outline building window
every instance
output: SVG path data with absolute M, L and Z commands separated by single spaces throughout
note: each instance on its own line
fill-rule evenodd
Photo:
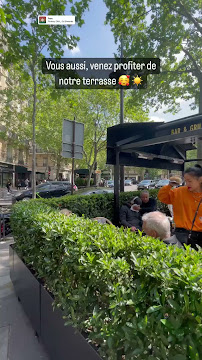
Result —
M 44 157 L 43 160 L 43 167 L 47 167 L 48 163 L 48 161 L 47 157 Z
M 11 145 L 7 145 L 7 162 L 13 162 L 13 150 Z
M 24 163 L 23 154 L 23 150 L 21 149 L 20 148 L 19 153 L 18 163 L 23 165 Z

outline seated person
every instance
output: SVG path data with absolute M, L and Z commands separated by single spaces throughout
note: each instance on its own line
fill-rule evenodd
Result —
M 64 208 L 60 210 L 60 214 L 64 214 L 65 215 L 68 217 L 73 213 L 69 210 L 65 208 Z
M 101 224 L 106 224 L 113 225 L 112 222 L 108 219 L 104 217 L 96 217 L 91 220 L 96 221 Z
M 149 192 L 145 190 L 141 192 L 140 197 L 142 201 L 142 204 L 140 210 L 140 214 L 142 215 L 146 213 L 152 212 L 157 210 L 157 203 L 155 199 L 149 197 Z
M 169 220 L 166 216 L 166 215 L 158 211 L 154 211 L 156 212 L 151 212 L 143 215 L 142 219 L 143 221 L 143 225 L 142 227 L 145 234 L 154 238 L 158 238 L 168 245 L 175 245 L 178 247 L 183 248 L 183 245 L 180 243 L 175 235 L 171 236 L 170 231 L 170 224 Z
M 131 229 L 131 231 L 143 230 L 142 229 L 142 219 L 139 210 L 140 210 L 140 206 L 142 202 L 140 198 L 138 197 L 136 197 L 129 202 L 123 205 L 120 210 L 120 222 L 123 226 Z

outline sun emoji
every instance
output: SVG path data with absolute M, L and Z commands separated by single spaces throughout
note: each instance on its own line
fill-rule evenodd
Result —
M 133 79 L 134 84 L 138 85 L 142 83 L 140 82 L 144 81 L 140 78 L 142 77 L 137 76 Z

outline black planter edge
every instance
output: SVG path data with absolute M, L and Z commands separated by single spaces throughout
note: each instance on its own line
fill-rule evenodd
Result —
M 43 338 L 43 334 L 41 330 L 43 327 L 42 320 L 43 316 L 42 311 L 43 311 L 42 306 L 42 297 L 44 293 L 50 297 L 54 300 L 53 296 L 46 290 L 42 284 L 34 275 L 32 271 L 28 268 L 24 262 L 18 255 L 14 248 L 14 244 L 9 245 L 10 269 L 11 281 L 12 281 L 17 297 L 18 295 L 15 286 L 16 277 L 15 275 L 14 258 L 17 256 L 26 268 L 35 279 L 38 283 L 40 287 L 40 293 L 39 297 L 40 305 L 40 315 L 39 313 L 40 321 L 40 330 L 41 331 L 37 332 L 32 321 L 31 317 L 25 310 L 24 305 L 22 300 L 21 303 L 23 309 L 29 318 L 33 328 L 37 333 L 38 338 L 40 342 L 44 345 L 50 358 L 50 359 L 54 359 L 52 349 L 49 352 L 49 347 L 44 343 Z M 75 352 L 77 352 L 77 348 L 80 348 L 80 353 L 82 353 L 82 360 L 102 360 L 102 359 L 96 350 L 94 346 L 87 342 L 86 337 L 72 326 L 63 326 L 64 330 L 64 337 L 67 340 L 67 328 L 69 329 L 68 331 L 71 332 L 70 337 L 70 342 L 72 346 L 72 338 L 75 348 Z M 51 303 L 51 313 L 50 313 L 53 318 L 53 322 L 55 321 L 55 317 L 59 318 L 56 309 L 54 310 Z M 75 354 L 70 357 L 69 356 L 69 360 L 80 360 L 81 358 L 79 354 L 78 358 Z M 61 310 L 57 310 L 61 313 L 59 315 L 61 321 L 66 322 L 62 319 L 63 314 Z M 67 350 L 69 354 L 69 349 L 64 349 L 65 357 L 66 360 Z M 51 343 L 52 339 L 50 338 L 47 342 Z M 78 344 L 74 342 L 78 340 Z M 55 350 L 57 354 L 57 349 L 55 349 Z M 60 360 L 64 360 L 61 357 Z M 20 300 L 22 298 L 18 297 Z M 66 340 L 68 347 L 68 342 Z M 71 351 L 69 355 L 71 356 Z M 74 334 L 74 336 L 71 335 Z

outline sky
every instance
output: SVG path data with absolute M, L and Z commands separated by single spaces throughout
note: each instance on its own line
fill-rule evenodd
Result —
M 89 11 L 85 13 L 84 18 L 85 23 L 80 29 L 78 26 L 74 25 L 69 28 L 70 33 L 80 37 L 80 40 L 76 48 L 69 50 L 66 46 L 65 50 L 64 57 L 90 57 L 94 58 L 107 57 L 113 57 L 114 53 L 117 53 L 118 44 L 115 44 L 113 34 L 109 25 L 104 25 L 105 17 L 107 12 L 107 8 L 102 0 L 92 0 L 89 7 Z M 157 112 L 150 111 L 149 115 L 152 120 L 159 121 L 170 121 L 192 115 L 198 113 L 197 109 L 193 111 L 190 109 L 189 105 L 192 101 L 188 102 L 180 99 L 179 100 L 181 107 L 181 111 L 175 115 L 169 114 L 164 114 L 164 111 L 168 108 L 164 106 Z M 182 54 L 177 55 L 179 61 L 182 57 Z

